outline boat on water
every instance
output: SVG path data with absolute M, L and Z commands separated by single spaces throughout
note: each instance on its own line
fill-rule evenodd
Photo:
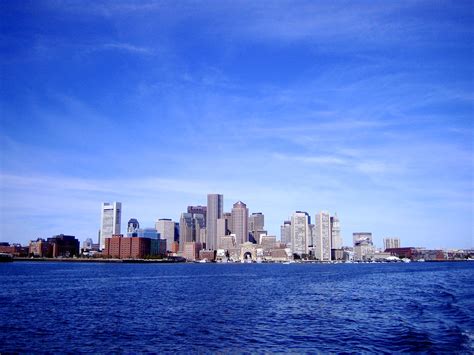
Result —
M 13 260 L 13 255 L 6 253 L 0 253 L 0 262 L 12 262 Z

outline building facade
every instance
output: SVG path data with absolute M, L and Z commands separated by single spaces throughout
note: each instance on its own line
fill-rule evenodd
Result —
M 330 226 L 331 234 L 331 249 L 341 249 L 343 245 L 342 237 L 341 232 L 340 225 L 340 221 L 337 215 L 337 213 L 335 213 L 335 215 L 330 217 L 330 222 L 331 228 Z
M 353 233 L 354 253 L 354 260 L 358 261 L 362 261 L 366 260 L 367 256 L 374 253 L 374 248 L 372 238 L 372 233 L 364 232 Z
M 239 201 L 234 204 L 232 210 L 232 218 L 233 232 L 236 236 L 236 241 L 237 245 L 239 245 L 248 242 L 248 225 L 249 213 L 245 203 Z
M 291 249 L 292 253 L 300 256 L 304 254 L 308 254 L 308 248 L 310 241 L 310 230 L 309 232 L 310 217 L 308 213 L 300 211 L 296 211 L 298 212 L 293 213 L 291 220 Z
M 114 202 L 112 203 L 103 203 L 101 213 L 101 224 L 99 240 L 100 248 L 105 250 L 105 239 L 114 235 L 120 234 L 121 224 L 121 202 Z
M 175 239 L 175 222 L 170 219 L 159 219 L 155 224 L 155 228 L 158 232 L 160 235 L 160 239 L 162 239 L 166 240 L 166 242 L 168 250 L 170 250 L 172 244 L 174 243 Z
M 331 235 L 330 216 L 328 212 L 323 211 L 315 215 L 315 224 L 313 236 L 313 246 L 315 254 L 315 259 L 322 261 L 331 261 Z
M 223 195 L 219 194 L 208 194 L 207 198 L 206 233 L 206 245 L 207 249 L 217 249 L 217 220 L 222 217 L 223 213 Z
M 395 237 L 392 237 L 388 238 L 384 238 L 383 241 L 384 246 L 384 250 L 397 248 L 401 248 L 400 239 L 400 238 Z
M 280 241 L 285 244 L 288 245 L 292 244 L 291 243 L 291 221 L 284 221 L 283 225 L 280 228 Z
M 194 214 L 192 215 L 198 214 L 202 215 L 204 219 L 204 228 L 206 225 L 207 207 L 208 206 L 195 205 L 197 206 L 188 206 L 187 209 L 187 213 L 189 213 Z

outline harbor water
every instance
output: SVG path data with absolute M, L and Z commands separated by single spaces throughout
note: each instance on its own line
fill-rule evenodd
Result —
M 49 262 L 15 262 L 0 264 L 0 352 L 234 352 L 397 352 L 474 353 L 474 262 L 369 264 L 127 264 Z

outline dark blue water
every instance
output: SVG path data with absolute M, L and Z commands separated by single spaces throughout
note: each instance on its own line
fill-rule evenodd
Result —
M 217 265 L 213 264 L 100 264 L 15 262 L 0 264 L 0 352 L 176 352 L 244 352 L 282 351 L 295 352 L 321 351 L 326 352 L 447 352 L 474 353 L 474 262 L 448 263 L 302 265 L 258 264 Z

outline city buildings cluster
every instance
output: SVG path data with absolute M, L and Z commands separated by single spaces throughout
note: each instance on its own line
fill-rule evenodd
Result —
M 90 238 L 86 238 L 80 251 L 78 239 L 73 236 L 61 234 L 46 239 L 40 238 L 31 241 L 27 247 L 16 244 L 0 243 L 0 252 L 17 256 L 51 258 L 86 257 L 97 257 L 119 259 L 135 259 L 180 257 L 184 260 L 230 262 L 242 261 L 253 262 L 291 262 L 295 260 L 325 262 L 359 262 L 399 260 L 401 258 L 408 260 L 437 260 L 462 259 L 474 255 L 473 250 L 459 251 L 429 250 L 424 248 L 402 247 L 399 237 L 388 237 L 383 239 L 383 248 L 375 248 L 371 232 L 353 232 L 351 246 L 344 246 L 341 231 L 341 223 L 337 214 L 332 215 L 326 211 L 321 211 L 312 216 L 304 211 L 295 211 L 280 227 L 280 236 L 270 235 L 265 227 L 265 215 L 261 212 L 251 213 L 245 203 L 241 201 L 235 202 L 229 212 L 225 212 L 223 194 L 207 194 L 207 206 L 191 205 L 180 216 L 178 222 L 168 218 L 158 218 L 153 227 L 143 228 L 135 217 L 128 220 L 126 234 L 121 234 L 122 206 L 120 202 L 102 203 L 100 226 L 97 243 Z

